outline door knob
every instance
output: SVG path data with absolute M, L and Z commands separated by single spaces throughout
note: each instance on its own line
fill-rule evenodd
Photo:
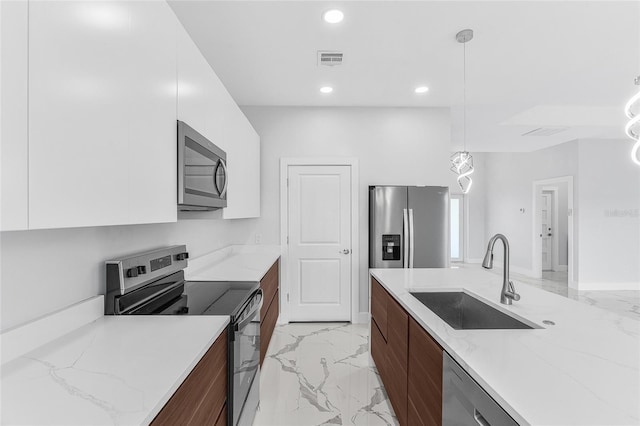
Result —
M 342 251 L 343 252 L 341 253 L 346 255 L 350 253 L 350 250 L 349 249 L 345 249 Z

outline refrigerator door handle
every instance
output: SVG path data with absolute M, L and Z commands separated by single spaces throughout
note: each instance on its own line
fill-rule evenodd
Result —
M 409 268 L 409 239 L 408 210 L 403 208 L 403 237 L 404 243 L 403 264 L 403 268 Z
M 409 242 L 410 246 L 409 251 L 409 268 L 414 268 L 414 250 L 415 246 L 414 235 L 414 220 L 413 209 L 409 209 Z

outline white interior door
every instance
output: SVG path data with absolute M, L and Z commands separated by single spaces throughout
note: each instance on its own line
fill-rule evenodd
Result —
M 552 194 L 543 192 L 541 202 L 541 228 L 540 235 L 542 239 L 542 270 L 552 270 L 552 239 L 553 235 L 552 228 Z
M 291 321 L 349 321 L 351 317 L 351 180 L 351 166 L 305 166 L 288 166 L 288 228 L 289 248 L 288 275 L 289 289 L 288 300 Z

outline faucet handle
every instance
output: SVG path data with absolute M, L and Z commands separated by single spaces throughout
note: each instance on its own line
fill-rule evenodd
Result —
M 509 281 L 508 290 L 509 290 L 506 294 L 506 296 L 513 300 L 518 301 L 520 300 L 520 295 L 515 292 L 515 289 L 512 281 Z

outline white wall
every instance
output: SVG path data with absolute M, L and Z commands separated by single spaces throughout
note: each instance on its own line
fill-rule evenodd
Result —
M 368 186 L 373 184 L 424 185 L 449 185 L 451 177 L 449 169 L 450 143 L 449 109 L 439 108 L 318 108 L 283 107 L 242 107 L 243 111 L 261 137 L 261 188 L 262 200 L 261 209 L 262 217 L 255 222 L 254 232 L 262 233 L 265 244 L 279 244 L 280 239 L 279 182 L 279 162 L 281 157 L 357 157 L 359 161 L 359 236 L 360 252 L 358 256 L 360 263 L 360 312 L 368 311 Z
M 532 268 L 533 232 L 533 181 L 565 176 L 578 176 L 578 145 L 576 141 L 529 153 L 488 153 L 485 158 L 486 176 L 486 192 L 485 229 L 487 238 L 497 233 L 502 233 L 509 239 L 511 252 L 511 268 L 516 272 L 534 276 Z M 502 260 L 502 246 L 498 243 L 494 252 L 496 260 Z M 574 179 L 574 191 L 577 184 Z M 574 207 L 576 205 L 574 192 Z
M 217 212 L 181 213 L 177 223 L 102 227 L 2 232 L 0 236 L 1 269 L 0 286 L 1 311 L 0 320 L 0 329 L 5 330 L 90 297 L 105 293 L 106 275 L 104 261 L 167 245 L 186 244 L 192 259 L 231 244 L 246 244 L 250 242 L 247 231 L 254 219 L 232 220 L 217 219 L 221 213 Z
M 580 234 L 579 247 L 579 283 L 580 289 L 640 289 L 640 168 L 630 161 L 631 140 L 623 140 L 581 140 L 579 146 L 580 181 L 579 194 L 579 206 L 580 210 L 579 223 Z
M 532 266 L 533 235 L 532 186 L 533 181 L 565 176 L 574 176 L 574 277 L 580 290 L 599 289 L 640 289 L 640 169 L 631 162 L 629 156 L 631 145 L 628 140 L 580 140 L 529 153 L 491 153 L 486 155 L 485 164 L 487 170 L 486 225 L 487 236 L 500 232 L 508 236 L 511 247 L 511 266 L 514 271 L 536 276 Z M 496 260 L 501 258 L 501 247 L 499 255 L 496 251 Z M 525 213 L 519 213 L 519 208 L 525 208 Z

